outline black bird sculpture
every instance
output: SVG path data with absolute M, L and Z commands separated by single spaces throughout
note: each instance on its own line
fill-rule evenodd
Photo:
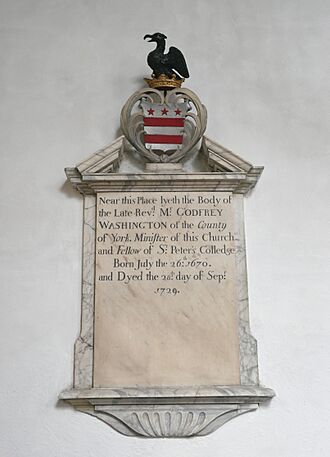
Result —
M 170 47 L 167 54 L 164 53 L 165 49 L 165 41 L 167 38 L 164 34 L 157 32 L 152 35 L 145 35 L 143 39 L 149 38 L 148 42 L 156 42 L 157 44 L 156 48 L 148 54 L 147 62 L 153 71 L 154 78 L 158 78 L 161 74 L 165 74 L 168 78 L 173 78 L 173 74 L 177 79 L 184 78 L 189 78 L 189 73 L 185 59 L 181 51 L 175 47 Z

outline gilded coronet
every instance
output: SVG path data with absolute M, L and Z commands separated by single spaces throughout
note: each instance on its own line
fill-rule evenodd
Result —
M 170 78 L 164 74 L 162 74 L 158 77 L 148 78 L 144 78 L 144 79 L 147 83 L 149 87 L 162 90 L 168 90 L 176 88 L 180 88 L 182 84 L 185 80 L 184 78 L 180 79 L 177 78 L 175 74 L 173 74 L 172 78 Z

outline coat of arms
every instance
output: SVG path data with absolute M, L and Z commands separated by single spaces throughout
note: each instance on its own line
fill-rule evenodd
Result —
M 147 61 L 153 72 L 151 78 L 144 78 L 149 87 L 133 94 L 123 108 L 121 116 L 121 126 L 125 136 L 135 148 L 140 153 L 151 162 L 157 163 L 172 162 L 179 162 L 200 140 L 206 128 L 206 110 L 195 93 L 187 89 L 181 89 L 182 84 L 189 74 L 185 59 L 181 51 L 173 46 L 169 48 L 169 52 L 165 54 L 165 41 L 167 37 L 161 33 L 157 32 L 152 35 L 144 35 L 151 42 L 156 42 L 156 48 L 149 53 Z
M 184 131 L 184 121 L 189 107 L 187 102 L 179 103 L 175 104 L 171 103 L 165 104 L 153 103 L 143 100 L 141 102 L 141 106 L 143 110 L 144 134 L 144 143 L 146 148 L 152 150 L 152 149 L 166 151 L 179 149 L 182 147 Z

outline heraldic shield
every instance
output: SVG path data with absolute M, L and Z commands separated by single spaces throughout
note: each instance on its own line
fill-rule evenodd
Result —
M 141 106 L 143 110 L 144 132 L 144 143 L 146 148 L 150 150 L 161 150 L 165 152 L 168 151 L 181 149 L 183 141 L 185 117 L 190 108 L 187 101 L 175 104 L 171 103 L 166 104 L 152 103 L 146 101 L 142 101 Z
M 122 109 L 121 118 L 121 128 L 126 138 L 136 150 L 152 163 L 179 162 L 200 140 L 205 130 L 207 116 L 205 107 L 200 101 L 196 94 L 187 89 L 176 89 L 169 91 L 162 91 L 152 88 L 146 88 L 134 93 L 128 100 Z

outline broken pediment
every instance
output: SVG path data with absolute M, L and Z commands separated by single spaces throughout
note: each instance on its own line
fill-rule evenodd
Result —
M 263 171 L 263 167 L 256 167 L 236 154 L 220 145 L 207 137 L 203 136 L 200 147 L 197 150 L 197 156 L 206 163 L 206 170 L 199 170 L 195 168 L 193 172 L 195 182 L 198 174 L 203 172 L 204 180 L 214 184 L 218 182 L 224 190 L 228 190 L 238 193 L 246 193 L 254 187 Z M 66 174 L 73 186 L 82 192 L 94 192 L 93 188 L 103 181 L 108 181 L 110 173 L 113 181 L 115 175 L 120 176 L 121 170 L 121 162 L 124 156 L 129 161 L 135 151 L 127 141 L 124 136 L 120 136 L 114 142 L 98 151 L 85 160 L 81 162 L 75 167 L 65 169 Z M 179 178 L 191 181 L 192 174 L 185 171 L 181 164 L 155 164 L 153 169 L 150 165 L 143 173 L 143 177 L 144 184 L 148 179 L 148 174 L 151 182 L 155 181 L 155 177 L 150 176 L 157 173 L 157 176 L 164 171 L 170 180 L 170 173 Z M 127 175 L 136 175 L 139 173 L 135 171 Z M 140 162 L 145 162 L 143 158 L 139 156 Z M 205 175 L 205 171 L 211 175 L 207 178 Z

